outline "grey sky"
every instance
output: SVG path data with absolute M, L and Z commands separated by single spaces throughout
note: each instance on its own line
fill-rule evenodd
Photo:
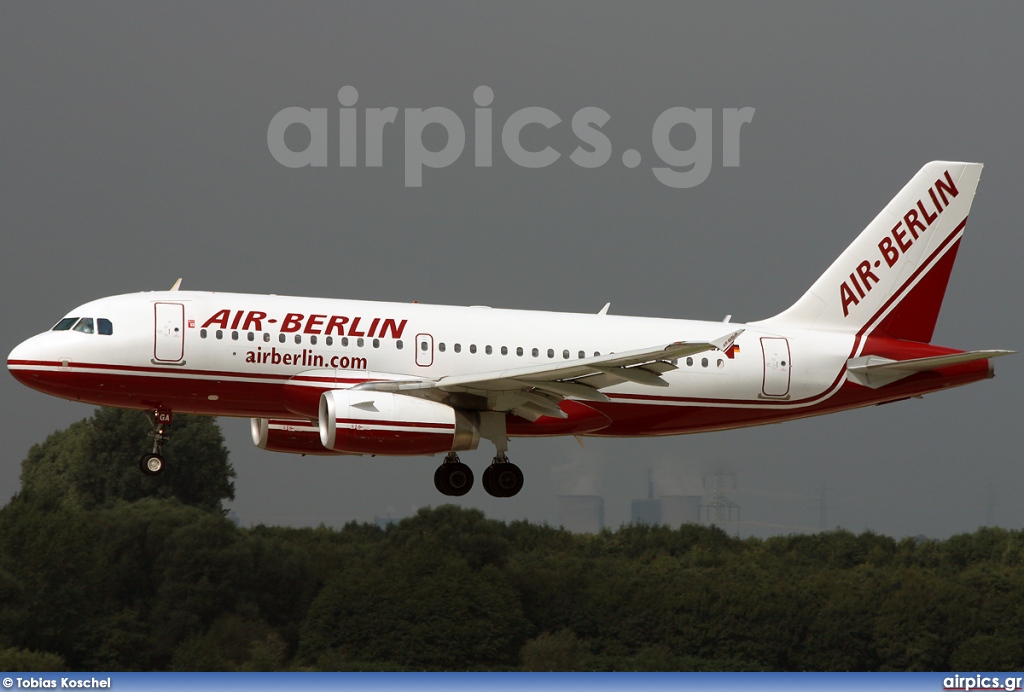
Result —
M 0 351 L 48 327 L 73 306 L 103 295 L 166 288 L 181 275 L 187 288 L 595 312 L 609 300 L 614 313 L 747 321 L 776 313 L 796 299 L 924 162 L 937 158 L 986 163 L 934 341 L 958 348 L 1022 348 L 1021 136 L 1024 5 L 911 3 L 889 6 L 794 3 L 663 4 L 525 3 L 80 4 L 6 3 L 0 5 L 0 283 L 4 318 Z M 650 465 L 661 493 L 700 491 L 702 475 L 723 467 L 735 472 L 748 534 L 817 527 L 824 495 L 828 525 L 893 534 L 947 536 L 993 521 L 1009 528 L 1024 525 L 1020 356 L 998 360 L 996 380 L 908 402 L 765 428 L 651 440 L 515 440 L 509 454 L 526 473 L 526 489 L 514 500 L 496 500 L 476 489 L 461 501 L 498 518 L 557 521 L 557 493 L 594 492 L 604 495 L 610 525 L 627 520 L 630 499 L 645 495 Z M 238 475 L 235 511 L 246 521 L 308 523 L 362 520 L 443 502 L 430 481 L 438 459 L 307 459 L 258 451 L 248 439 L 248 421 L 221 419 Z M 358 88 L 361 123 L 364 108 L 451 108 L 467 126 L 467 147 L 455 165 L 425 172 L 421 189 L 403 187 L 402 118 L 386 133 L 381 168 L 337 167 L 337 91 L 348 84 Z M 692 189 L 671 189 L 655 180 L 651 128 L 659 113 L 676 106 L 714 109 L 714 161 L 708 180 Z M 19 464 L 30 445 L 92 410 L 28 390 L 6 375 L 0 379 L 5 454 L 0 469 L 0 499 L 17 491 Z M 329 109 L 331 160 L 326 168 L 285 169 L 268 152 L 266 134 L 273 115 L 288 106 Z M 500 126 L 513 111 L 529 106 L 548 107 L 564 120 L 558 127 L 524 131 L 523 143 L 562 152 L 554 166 L 531 170 L 517 167 L 500 150 Z M 579 143 L 568 124 L 574 112 L 589 105 L 606 109 L 614 154 L 603 168 L 580 169 L 567 156 Z M 493 88 L 494 166 L 473 166 L 473 90 L 482 84 Z M 750 106 L 757 114 L 742 131 L 740 167 L 721 166 L 721 111 Z M 462 457 L 479 471 L 494 451 L 483 445 Z M 623 166 L 620 155 L 633 147 L 644 157 L 637 169 Z M 686 149 L 685 131 L 672 142 Z

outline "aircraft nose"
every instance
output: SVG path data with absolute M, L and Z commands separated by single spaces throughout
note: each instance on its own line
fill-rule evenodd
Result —
M 7 365 L 8 369 L 14 377 L 23 383 L 31 386 L 27 380 L 28 374 L 27 368 L 34 362 L 39 360 L 39 349 L 37 348 L 39 337 L 37 336 L 26 340 L 16 346 L 9 354 L 7 360 Z
M 12 365 L 14 365 L 21 361 L 27 360 L 26 357 L 30 349 L 27 347 L 28 341 L 24 341 L 16 346 L 9 354 L 7 360 L 8 369 L 12 369 Z

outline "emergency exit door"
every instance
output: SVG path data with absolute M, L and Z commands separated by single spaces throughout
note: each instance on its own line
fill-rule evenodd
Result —
M 415 359 L 418 366 L 424 367 L 428 367 L 432 365 L 434 356 L 434 344 L 432 335 L 421 333 L 416 336 L 416 355 Z

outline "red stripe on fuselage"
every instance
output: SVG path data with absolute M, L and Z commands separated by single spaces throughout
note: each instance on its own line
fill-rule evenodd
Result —
M 783 408 L 762 406 L 760 401 L 756 406 L 743 406 L 743 402 L 734 401 L 731 406 L 702 404 L 698 403 L 676 406 L 646 402 L 625 403 L 616 401 L 589 404 L 613 420 L 611 425 L 589 435 L 613 437 L 667 435 L 723 430 L 781 422 L 896 401 L 944 389 L 965 385 L 988 378 L 990 374 L 989 360 L 979 360 L 933 371 L 918 373 L 880 389 L 872 389 L 844 381 L 838 392 L 822 402 L 810 406 Z

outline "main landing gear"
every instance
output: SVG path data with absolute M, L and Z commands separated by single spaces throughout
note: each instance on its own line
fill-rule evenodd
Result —
M 471 468 L 460 461 L 457 453 L 451 452 L 446 455 L 445 459 L 435 472 L 434 477 L 435 486 L 440 493 L 449 496 L 463 496 L 473 487 L 474 477 Z
M 487 493 L 495 497 L 504 498 L 511 497 L 519 493 L 524 484 L 524 475 L 518 466 L 510 462 L 504 452 L 500 452 L 492 461 L 490 466 L 483 472 L 482 483 Z
M 153 447 L 151 452 L 142 455 L 139 462 L 140 470 L 147 475 L 154 476 L 162 473 L 165 467 L 165 461 L 160 452 L 163 445 L 169 437 L 169 430 L 172 420 L 171 411 L 164 409 L 155 409 L 146 412 L 154 431 L 149 434 L 153 439 Z
M 504 452 L 500 452 L 493 460 L 482 476 L 482 484 L 487 493 L 494 497 L 505 498 L 515 496 L 524 486 L 524 475 L 518 466 L 510 462 Z M 470 467 L 460 461 L 455 453 L 451 451 L 434 473 L 434 483 L 438 491 L 447 496 L 462 496 L 468 493 L 474 482 L 474 476 Z

